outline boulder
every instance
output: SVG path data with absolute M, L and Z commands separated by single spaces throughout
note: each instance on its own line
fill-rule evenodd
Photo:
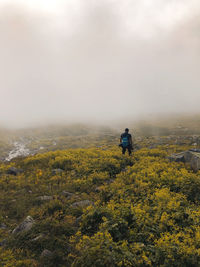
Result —
M 20 169 L 14 167 L 10 167 L 7 171 L 6 173 L 11 175 L 15 175 L 15 176 L 23 172 L 23 171 L 24 170 Z
M 200 154 L 198 155 L 193 155 L 192 159 L 191 157 L 190 165 L 194 172 L 198 172 L 196 171 L 200 170 Z
M 89 206 L 92 206 L 90 205 L 94 206 L 94 203 L 92 201 L 88 200 L 84 200 L 82 201 L 76 202 L 71 205 L 71 207 L 75 208 L 79 208 L 80 207 L 81 208 Z
M 32 227 L 34 223 L 34 221 L 32 217 L 31 216 L 27 216 L 25 220 L 15 228 L 12 232 L 12 234 L 15 234 L 20 233 L 25 231 L 29 231 Z

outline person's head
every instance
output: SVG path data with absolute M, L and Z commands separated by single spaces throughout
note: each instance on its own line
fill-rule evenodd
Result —
M 129 131 L 128 127 L 127 129 L 126 127 L 125 132 L 128 133 Z

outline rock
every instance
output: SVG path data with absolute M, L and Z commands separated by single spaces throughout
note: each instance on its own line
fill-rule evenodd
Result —
M 198 149 L 192 149 L 190 150 L 176 154 L 171 155 L 169 158 L 171 161 L 182 162 L 188 163 L 194 172 L 198 172 L 196 171 L 200 170 L 200 150 Z
M 172 155 L 168 157 L 170 161 L 181 162 L 185 162 L 185 157 L 184 159 L 185 152 L 183 152 L 176 154 L 172 154 Z
M 46 201 L 54 199 L 53 198 L 53 196 L 40 196 L 36 198 L 38 199 L 36 200 Z
M 200 149 L 195 148 L 188 150 L 191 152 L 195 152 L 200 153 Z
M 54 253 L 49 250 L 45 249 L 44 249 L 41 254 L 41 257 L 51 257 L 53 254 Z
M 7 229 L 7 226 L 3 223 L 0 224 L 0 229 Z
M 200 170 L 200 154 L 198 155 L 194 155 L 191 160 L 190 165 L 194 172 L 198 172 L 196 171 Z
M 63 191 L 62 194 L 64 196 L 68 198 L 71 198 L 74 194 L 67 191 Z
M 89 206 L 92 206 L 90 205 L 94 206 L 94 203 L 91 201 L 87 200 L 83 200 L 83 201 L 76 202 L 71 205 L 71 207 L 76 208 L 81 207 L 81 208 Z
M 52 175 L 54 175 L 61 174 L 63 171 L 63 169 L 57 168 L 58 169 L 53 169 L 52 171 Z
M 15 228 L 12 232 L 12 234 L 21 233 L 19 232 L 29 231 L 32 227 L 34 223 L 34 221 L 32 217 L 31 216 L 27 216 L 25 220 Z
M 23 172 L 23 171 L 24 170 L 20 169 L 14 167 L 10 167 L 7 171 L 6 173 L 11 175 L 15 175 L 15 176 Z

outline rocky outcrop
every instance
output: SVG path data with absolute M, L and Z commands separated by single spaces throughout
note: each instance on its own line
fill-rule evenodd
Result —
M 12 232 L 12 234 L 15 234 L 20 233 L 25 231 L 29 231 L 32 227 L 34 223 L 34 221 L 32 217 L 31 216 L 27 216 L 25 220 L 15 228 Z
M 196 171 L 200 170 L 200 149 L 192 149 L 190 150 L 175 154 L 172 154 L 169 158 L 171 161 L 180 162 L 188 163 L 191 167 L 194 172 L 198 172 Z

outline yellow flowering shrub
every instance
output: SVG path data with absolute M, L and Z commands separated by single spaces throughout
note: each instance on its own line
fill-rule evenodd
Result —
M 193 173 L 191 169 L 182 163 L 169 162 L 167 156 L 176 151 L 180 151 L 184 147 L 168 145 L 170 146 L 161 146 L 154 149 L 143 148 L 133 153 L 131 157 L 122 155 L 118 147 L 81 149 L 71 149 L 60 151 L 48 152 L 14 160 L 9 163 L 0 163 L 0 224 L 7 225 L 0 230 L 0 242 L 4 242 L 0 249 L 1 266 L 8 266 L 132 266 L 198 266 L 200 258 L 200 172 Z M 33 227 L 28 231 L 12 236 L 11 231 L 29 215 L 34 219 Z M 11 166 L 24 169 L 16 176 L 7 174 L 7 171 Z M 41 257 L 41 253 L 45 248 L 53 253 L 50 259 Z

